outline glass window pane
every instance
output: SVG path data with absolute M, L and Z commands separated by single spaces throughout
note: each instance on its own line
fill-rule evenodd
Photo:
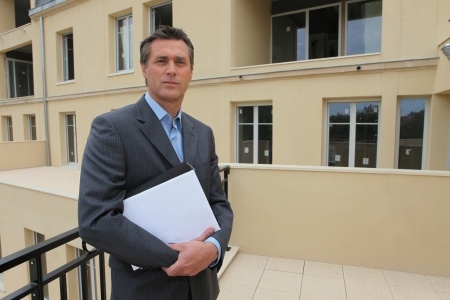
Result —
M 239 137 L 238 144 L 239 158 L 238 162 L 241 163 L 253 163 L 253 125 L 239 125 Z
M 356 122 L 359 123 L 378 123 L 379 106 L 379 102 L 361 102 L 356 104 Z
M 370 0 L 368 1 L 356 2 L 348 4 L 347 35 L 346 42 L 347 40 L 347 47 L 346 51 L 347 55 L 361 54 L 379 52 L 381 51 L 381 37 L 382 15 L 382 0 Z
M 339 56 L 338 46 L 339 30 L 339 6 L 333 6 L 324 8 L 312 10 L 309 13 L 309 59 L 313 59 L 331 57 Z
M 356 128 L 355 154 L 355 158 L 354 167 L 366 167 L 375 168 L 377 160 L 377 147 L 378 125 L 357 125 Z
M 258 123 L 272 123 L 272 106 L 259 106 L 258 109 Z
M 305 12 L 298 13 L 274 17 L 272 19 L 272 63 L 291 61 L 306 59 L 306 16 Z
M 8 70 L 9 88 L 9 97 L 11 98 L 15 98 L 16 96 L 15 82 L 14 69 L 14 61 L 10 60 L 8 60 Z
M 349 153 L 349 143 L 350 129 L 350 125 L 329 125 L 329 144 L 328 166 L 335 166 L 348 167 Z
M 329 103 L 328 108 L 329 106 L 329 122 L 332 123 L 349 123 L 350 121 L 350 103 Z
M 160 6 L 158 6 L 152 9 L 152 18 L 153 16 L 152 25 L 153 23 L 152 29 L 152 33 L 162 25 L 168 26 L 172 26 L 172 3 L 168 3 Z
M 401 101 L 400 130 L 398 169 L 422 169 L 422 159 L 423 143 L 424 131 L 425 109 L 426 100 L 420 99 L 416 99 L 412 100 L 406 99 Z
M 272 125 L 259 125 L 258 136 L 259 134 L 258 141 L 259 139 L 258 150 L 258 163 L 261 164 L 271 164 L 272 162 Z
M 254 118 L 253 113 L 254 108 L 249 106 L 250 107 L 239 107 L 238 109 L 238 113 L 239 123 L 253 123 Z

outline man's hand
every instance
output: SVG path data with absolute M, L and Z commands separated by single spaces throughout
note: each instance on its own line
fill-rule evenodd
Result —
M 208 242 L 204 242 L 208 237 L 214 233 L 214 228 L 209 228 L 204 231 L 202 235 L 189 242 L 172 244 L 168 244 L 172 249 L 179 252 L 178 259 L 172 266 L 162 269 L 170 276 L 193 276 L 197 274 L 208 267 L 211 263 L 217 259 L 218 253 L 216 246 L 213 244 Z

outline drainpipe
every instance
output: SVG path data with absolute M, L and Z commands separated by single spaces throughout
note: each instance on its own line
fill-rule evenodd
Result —
M 42 88 L 43 98 L 44 114 L 45 136 L 46 144 L 47 166 L 51 166 L 50 147 L 49 133 L 48 120 L 47 94 L 46 87 L 46 82 L 45 61 L 45 57 L 44 34 L 44 29 L 43 18 L 44 17 L 40 16 L 40 28 L 41 50 L 41 61 L 42 67 L 41 65 L 42 73 Z

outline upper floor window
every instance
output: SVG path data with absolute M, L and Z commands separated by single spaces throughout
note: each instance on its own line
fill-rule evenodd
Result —
M 73 37 L 73 33 L 69 33 L 62 36 L 62 44 L 63 42 L 62 48 L 63 54 L 62 52 L 63 62 L 63 80 L 66 81 L 73 80 L 74 78 L 74 56 Z
M 129 15 L 116 19 L 116 70 L 117 72 L 129 70 L 133 69 L 133 53 L 132 28 L 133 26 L 132 15 Z
M 272 105 L 262 105 L 260 106 L 241 106 L 237 108 L 237 118 L 238 122 L 237 127 L 237 155 L 239 163 L 268 164 L 272 164 Z
M 322 58 L 333 57 L 345 54 L 350 55 L 379 52 L 381 48 L 381 10 L 382 4 L 381 0 L 359 0 L 346 2 L 343 10 L 341 1 L 331 0 L 322 0 L 314 2 L 316 6 L 308 6 L 310 2 L 292 1 L 282 1 L 272 2 L 272 63 Z M 344 15 L 346 27 L 340 26 Z
M 401 99 L 399 105 L 399 117 L 398 162 L 398 169 L 415 169 L 419 170 L 425 168 L 424 162 L 425 154 L 425 128 L 427 115 L 426 110 L 426 99 Z
M 346 54 L 348 55 L 372 53 L 381 52 L 381 28 L 382 22 L 381 18 L 382 14 L 382 5 L 381 0 L 368 0 L 364 1 L 347 2 Z
M 377 167 L 378 137 L 379 102 L 360 102 L 352 103 L 348 102 L 338 103 L 328 103 L 328 130 L 327 134 L 328 144 L 327 142 L 328 149 L 327 166 L 353 167 L 364 167 L 373 168 Z
M 7 71 L 8 91 L 8 97 L 11 98 L 29 96 L 34 94 L 33 71 L 33 66 L 32 62 L 15 59 L 7 58 L 7 65 L 8 73 Z
M 173 3 L 170 2 L 156 6 L 151 7 L 151 18 L 150 16 L 151 24 L 151 30 L 150 30 L 152 33 L 161 26 L 164 25 L 168 26 L 172 26 L 172 4 Z

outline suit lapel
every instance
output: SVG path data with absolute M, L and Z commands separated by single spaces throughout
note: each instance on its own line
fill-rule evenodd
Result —
M 140 129 L 143 134 L 155 147 L 169 162 L 173 166 L 180 164 L 180 161 L 165 131 L 156 115 L 145 100 L 145 97 L 143 97 L 136 103 L 137 111 L 137 120 L 141 122 Z
M 192 166 L 195 166 L 195 160 L 197 151 L 198 139 L 195 129 L 194 125 L 191 121 L 189 116 L 187 114 L 183 114 L 182 118 L 183 126 L 182 124 L 183 134 L 183 144 L 185 161 Z

